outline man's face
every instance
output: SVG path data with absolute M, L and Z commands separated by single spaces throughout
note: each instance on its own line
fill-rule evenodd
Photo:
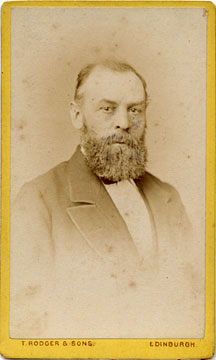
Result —
M 143 135 L 145 126 L 145 94 L 142 82 L 132 71 L 124 72 L 117 72 L 101 67 L 96 67 L 89 76 L 81 90 L 83 93 L 83 100 L 81 109 L 84 119 L 84 123 L 91 134 L 97 138 L 100 138 L 110 136 L 127 132 L 133 136 L 139 138 Z
M 80 111 L 83 121 L 83 125 L 81 142 L 90 168 L 99 176 L 105 180 L 112 181 L 117 181 L 140 177 L 144 173 L 146 158 L 146 149 L 144 144 L 145 122 L 145 94 L 142 82 L 132 71 L 122 72 L 118 72 L 107 69 L 103 67 L 97 67 L 91 73 L 81 89 L 83 97 L 80 107 Z

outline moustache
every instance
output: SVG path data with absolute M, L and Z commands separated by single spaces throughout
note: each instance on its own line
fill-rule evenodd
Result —
M 126 134 L 113 134 L 104 138 L 104 136 L 101 140 L 104 146 L 108 145 L 117 144 L 124 144 L 129 146 L 133 146 L 138 144 L 139 143 L 138 139 L 137 139 L 129 134 L 125 133 Z

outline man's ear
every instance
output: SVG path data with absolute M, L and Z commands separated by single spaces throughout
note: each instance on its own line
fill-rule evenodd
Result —
M 77 129 L 81 129 L 83 125 L 83 115 L 81 111 L 80 106 L 74 101 L 70 103 L 70 113 L 73 126 Z

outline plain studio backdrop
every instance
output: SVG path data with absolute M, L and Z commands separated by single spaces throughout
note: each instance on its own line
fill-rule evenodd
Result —
M 12 201 L 23 184 L 48 170 L 60 162 L 69 159 L 79 142 L 79 134 L 72 126 L 69 114 L 69 105 L 72 100 L 77 73 L 86 64 L 106 58 L 118 59 L 129 63 L 145 78 L 150 101 L 147 111 L 147 141 L 149 157 L 148 170 L 162 180 L 172 184 L 179 192 L 196 232 L 197 240 L 197 250 L 200 255 L 200 266 L 204 272 L 205 220 L 205 167 L 206 145 L 206 38 L 207 16 L 203 8 L 122 8 L 24 7 L 12 9 L 11 24 L 11 195 Z

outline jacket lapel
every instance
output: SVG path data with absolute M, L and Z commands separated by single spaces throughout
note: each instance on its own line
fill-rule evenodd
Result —
M 80 232 L 91 248 L 100 256 L 110 254 L 110 256 L 114 254 L 116 259 L 125 255 L 125 251 L 135 253 L 136 249 L 134 245 L 125 223 L 119 213 L 103 184 L 96 175 L 94 175 L 87 165 L 85 158 L 78 147 L 75 153 L 72 157 L 69 163 L 67 176 L 70 194 L 71 206 L 67 208 L 67 212 L 71 220 Z
M 136 181 L 136 184 L 142 194 L 149 212 L 153 227 L 153 232 L 155 240 L 157 245 L 157 249 L 159 249 L 159 245 L 163 242 L 168 239 L 169 235 L 169 228 L 168 219 L 169 209 L 169 205 L 172 201 L 170 193 L 165 190 L 165 184 L 162 188 L 161 182 L 156 178 L 150 174 L 146 172 L 145 176 L 140 180 Z

